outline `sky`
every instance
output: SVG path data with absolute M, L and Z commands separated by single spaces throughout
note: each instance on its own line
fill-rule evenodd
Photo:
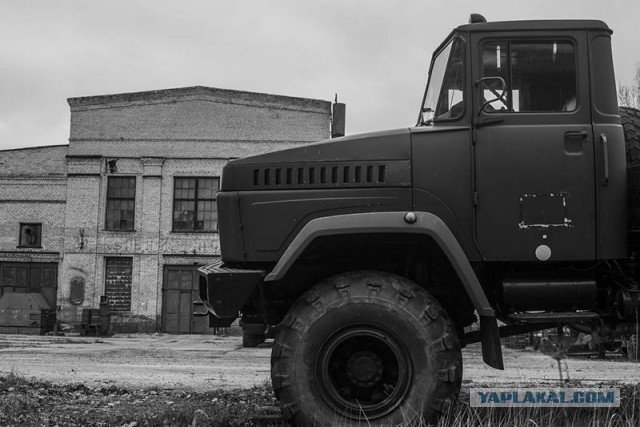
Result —
M 636 64 L 640 63 L 640 1 L 636 0 L 487 0 L 481 1 L 445 0 L 242 0 L 0 0 L 0 149 L 64 144 L 68 143 L 70 114 L 67 98 L 195 86 L 203 86 L 326 100 L 333 100 L 335 95 L 347 106 L 347 134 L 415 125 L 426 81 L 432 52 L 455 26 L 467 23 L 470 13 L 481 13 L 490 21 L 533 19 L 602 19 L 613 29 L 613 50 L 617 82 L 631 85 Z

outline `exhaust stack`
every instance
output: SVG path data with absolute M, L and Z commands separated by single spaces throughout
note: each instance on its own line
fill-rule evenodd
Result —
M 337 102 L 337 93 L 334 102 L 332 106 L 331 127 L 331 138 L 335 138 L 345 136 L 346 109 L 346 104 Z

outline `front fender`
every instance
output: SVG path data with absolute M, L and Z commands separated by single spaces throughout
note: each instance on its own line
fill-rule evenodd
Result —
M 319 218 L 309 221 L 293 240 L 284 253 L 274 268 L 265 278 L 265 282 L 281 280 L 292 265 L 313 240 L 322 236 L 365 233 L 412 233 L 428 235 L 436 241 L 450 261 L 461 280 L 475 308 L 481 316 L 495 316 L 495 312 L 490 305 L 476 275 L 460 245 L 444 222 L 437 216 L 427 212 L 414 212 L 415 222 L 405 222 L 405 212 L 374 212 L 339 215 Z
M 485 293 L 463 250 L 451 231 L 439 217 L 428 212 L 412 212 L 416 220 L 405 220 L 408 214 L 401 212 L 373 212 L 339 215 L 319 218 L 309 221 L 293 240 L 274 268 L 265 278 L 265 282 L 281 280 L 298 258 L 314 239 L 323 236 L 365 233 L 410 233 L 423 234 L 433 238 L 443 251 L 456 271 L 468 295 L 480 317 L 483 340 L 483 357 L 486 363 L 499 369 L 503 368 L 499 334 L 494 310 L 489 303 Z

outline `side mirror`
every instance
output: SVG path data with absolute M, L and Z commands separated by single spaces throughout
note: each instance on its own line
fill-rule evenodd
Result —
M 482 113 L 487 113 L 487 107 L 491 104 L 497 101 L 502 101 L 506 106 L 507 104 L 505 97 L 506 93 L 506 82 L 502 77 L 496 76 L 492 76 L 488 77 L 484 77 L 476 81 L 474 86 L 479 87 L 489 81 L 496 81 L 500 83 L 501 88 L 497 90 L 489 87 L 489 89 L 495 97 L 484 102 L 481 106 L 474 120 L 475 125 L 480 125 L 501 121 L 503 120 L 500 118 L 481 117 Z

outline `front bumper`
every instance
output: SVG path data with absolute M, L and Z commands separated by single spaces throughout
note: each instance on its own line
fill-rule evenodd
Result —
M 219 260 L 214 263 L 198 268 L 199 280 L 199 296 L 203 303 L 210 313 L 221 319 L 237 318 L 242 307 L 248 300 L 256 285 L 262 280 L 266 273 L 264 270 L 249 270 L 228 268 L 224 266 L 223 262 Z

